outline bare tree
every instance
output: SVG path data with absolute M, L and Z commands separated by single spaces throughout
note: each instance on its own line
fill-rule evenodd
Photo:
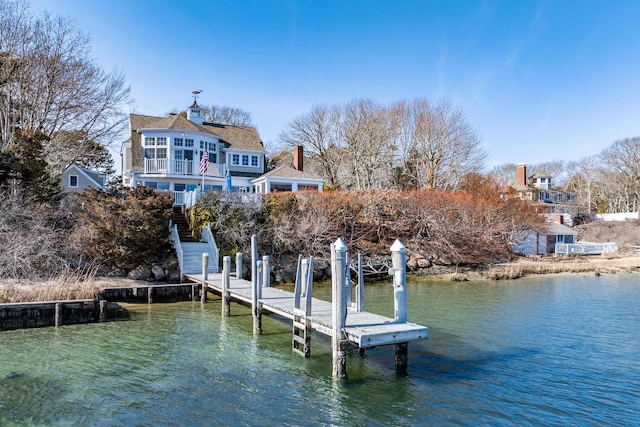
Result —
M 323 105 L 313 105 L 310 112 L 296 117 L 290 122 L 279 136 L 280 142 L 289 147 L 300 145 L 315 159 L 320 166 L 323 178 L 327 180 L 329 185 L 335 188 L 339 187 L 338 172 L 342 162 L 342 157 L 339 152 L 339 131 L 338 126 L 340 118 L 340 108 L 336 106 L 330 107 Z
M 395 120 L 403 125 L 398 133 L 404 147 L 406 170 L 412 173 L 417 186 L 421 188 L 448 190 L 455 189 L 461 177 L 470 172 L 480 172 L 483 168 L 487 153 L 480 147 L 481 140 L 467 121 L 461 109 L 444 100 L 434 104 L 425 99 L 416 99 L 410 102 L 402 101 L 393 108 L 397 116 L 405 115 Z
M 540 174 L 545 174 L 551 176 L 553 179 L 553 188 L 564 189 L 568 180 L 567 167 L 564 161 L 560 160 L 553 160 L 527 166 L 527 171 L 529 175 Z
M 37 130 L 53 140 L 56 134 L 65 131 L 81 131 L 86 133 L 90 139 L 105 145 L 109 145 L 126 125 L 126 115 L 122 107 L 129 101 L 129 88 L 125 86 L 124 76 L 118 72 L 107 73 L 97 66 L 90 57 L 89 38 L 69 19 L 44 13 L 37 17 L 30 13 L 27 2 L 20 1 L 0 0 L 0 149 L 7 148 L 15 130 Z
M 390 127 L 387 110 L 380 105 L 368 99 L 355 99 L 347 104 L 344 109 L 340 126 L 341 137 L 344 142 L 345 151 L 350 161 L 350 168 L 353 179 L 351 186 L 358 189 L 382 188 L 388 185 L 393 175 L 393 155 L 395 148 L 393 141 L 393 133 Z
M 630 211 L 636 211 L 640 209 L 640 137 L 634 137 L 632 138 L 626 138 L 615 142 L 600 154 L 605 170 L 604 174 L 607 180 L 607 185 L 617 189 L 615 197 L 610 197 L 608 202 L 613 212 Z
M 214 105 L 202 106 L 204 121 L 214 123 L 241 126 L 250 126 L 255 127 L 252 116 L 250 113 L 235 107 Z
M 505 189 L 509 187 L 515 187 L 517 183 L 517 165 L 514 163 L 504 163 L 504 164 L 492 167 L 487 174 L 498 184 L 500 188 Z
M 588 156 L 576 162 L 571 162 L 568 166 L 569 176 L 566 187 L 570 191 L 574 192 L 586 209 L 588 214 L 597 211 L 599 199 L 598 195 L 602 190 L 602 170 L 599 164 L 599 159 L 595 156 Z

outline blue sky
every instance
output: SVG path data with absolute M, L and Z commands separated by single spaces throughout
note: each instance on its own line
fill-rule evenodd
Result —
M 552 160 L 575 160 L 598 153 L 618 139 L 640 135 L 640 0 L 479 1 L 446 0 L 440 1 L 293 1 L 31 0 L 33 11 L 45 10 L 74 18 L 80 28 L 92 37 L 92 57 L 107 70 L 122 70 L 132 90 L 131 112 L 160 116 L 175 108 L 186 108 L 192 101 L 191 90 L 202 89 L 199 104 L 231 105 L 250 112 L 265 143 L 274 143 L 288 122 L 296 116 L 308 112 L 313 104 L 337 104 L 362 96 L 388 105 L 402 98 L 448 99 L 461 107 L 489 153 L 488 166 L 524 162 L 531 164 Z

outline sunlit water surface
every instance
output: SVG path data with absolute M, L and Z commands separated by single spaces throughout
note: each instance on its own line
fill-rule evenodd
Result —
M 347 362 L 348 380 L 332 380 L 330 342 L 314 334 L 310 360 L 291 354 L 291 325 L 277 318 L 263 317 L 263 335 L 253 337 L 250 310 L 232 303 L 232 317 L 222 319 L 220 302 L 128 306 L 132 319 L 117 322 L 0 332 L 0 425 L 181 425 L 578 425 L 640 425 L 640 275 L 597 276 L 569 276 L 480 283 L 413 282 L 408 285 L 409 320 L 429 327 L 429 340 L 410 344 L 408 375 L 395 374 L 392 346 L 368 350 L 364 356 L 351 351 Z M 393 297 L 390 283 L 367 286 L 366 309 L 393 317 Z M 316 285 L 315 295 L 329 299 L 330 286 Z

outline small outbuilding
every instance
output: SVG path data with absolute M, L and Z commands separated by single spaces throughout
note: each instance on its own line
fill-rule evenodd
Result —
M 547 222 L 538 225 L 535 229 L 528 232 L 520 239 L 521 242 L 512 248 L 513 252 L 519 254 L 528 256 L 550 254 L 555 253 L 555 245 L 558 243 L 575 243 L 578 233 L 570 228 L 557 222 Z

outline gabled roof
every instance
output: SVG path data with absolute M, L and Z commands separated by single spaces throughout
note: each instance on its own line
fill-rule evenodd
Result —
M 552 235 L 578 235 L 578 233 L 572 229 L 562 224 L 555 222 L 546 222 L 537 225 L 538 230 L 543 234 Z
M 90 180 L 94 182 L 97 188 L 103 188 L 105 184 L 104 181 L 104 175 L 100 174 L 99 173 L 83 167 L 81 167 L 74 163 L 70 164 L 65 170 L 65 172 L 69 172 L 74 169 L 78 173 L 82 174 Z
M 194 123 L 189 120 L 182 114 L 175 114 L 165 118 L 134 114 L 130 114 L 130 120 L 131 136 L 132 142 L 140 142 L 140 136 L 137 130 L 144 129 L 176 129 L 190 131 L 197 131 L 207 133 L 218 137 L 231 149 L 258 151 L 264 152 L 264 147 L 259 135 L 254 127 L 210 123 L 206 122 L 201 125 Z
M 323 179 L 312 173 L 304 171 L 301 171 L 295 168 L 290 164 L 285 164 L 280 166 L 279 166 L 268 172 L 260 176 L 258 179 L 272 177 L 280 178 L 297 179 L 306 179 L 320 181 Z

